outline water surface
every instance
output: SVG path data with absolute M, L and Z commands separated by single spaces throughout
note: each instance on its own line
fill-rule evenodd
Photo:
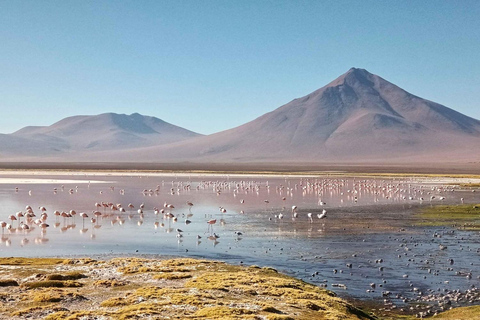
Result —
M 459 189 L 438 179 L 422 179 L 405 178 L 391 179 L 329 177 L 199 175 L 85 174 L 73 173 L 69 175 L 39 174 L 32 176 L 3 174 L 0 180 L 0 219 L 10 223 L 8 216 L 31 206 L 38 219 L 41 205 L 47 209 L 49 227 L 43 230 L 32 222 L 27 222 L 29 230 L 21 229 L 19 221 L 13 221 L 13 230 L 4 230 L 0 247 L 0 256 L 82 256 L 115 255 L 167 255 L 201 257 L 223 260 L 230 263 L 269 266 L 318 285 L 324 286 L 344 296 L 362 299 L 381 299 L 387 295 L 394 304 L 401 305 L 410 300 L 425 300 L 428 294 L 439 295 L 450 290 L 467 290 L 480 284 L 480 233 L 441 227 L 417 227 L 414 213 L 421 206 L 480 202 L 479 193 Z M 53 215 L 55 210 L 68 213 L 73 209 L 77 214 L 71 218 Z M 114 204 L 117 209 L 124 208 L 125 212 L 97 205 Z M 94 211 L 101 212 L 94 222 L 90 222 Z M 83 219 L 78 215 L 83 211 L 90 217 Z M 325 209 L 327 218 L 317 218 Z M 166 211 L 155 214 L 154 208 Z M 212 225 L 206 222 L 213 219 L 217 222 Z M 165 217 L 169 213 L 176 218 Z

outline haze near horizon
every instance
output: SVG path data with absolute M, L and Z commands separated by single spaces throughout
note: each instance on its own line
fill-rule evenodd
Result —
M 480 118 L 478 85 L 480 69 L 476 53 L 480 51 L 479 21 L 480 5 L 474 1 L 464 1 L 459 5 L 448 1 L 415 3 L 345 1 L 340 3 L 304 2 L 263 2 L 243 1 L 239 3 L 209 2 L 148 1 L 136 2 L 16 1 L 2 3 L 0 13 L 0 35 L 3 45 L 0 55 L 2 71 L 0 78 L 1 108 L 6 111 L 0 121 L 1 133 L 10 133 L 26 126 L 47 126 L 66 117 L 82 114 L 93 115 L 110 112 L 130 114 L 138 112 L 202 134 L 209 134 L 238 126 L 324 85 L 351 67 L 364 68 L 387 79 L 415 95 L 440 103 L 476 119 Z

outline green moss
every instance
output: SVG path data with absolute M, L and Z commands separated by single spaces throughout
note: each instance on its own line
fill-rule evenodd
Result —
M 465 188 L 480 188 L 480 183 L 463 183 L 459 184 L 460 187 Z
M 475 205 L 469 204 L 467 205 L 444 205 L 422 208 L 416 216 L 418 220 L 417 225 L 426 226 L 446 226 L 457 225 L 459 228 L 468 227 L 474 230 L 480 226 L 480 205 Z
M 470 306 L 472 307 L 467 307 L 455 308 L 445 312 L 441 313 L 440 314 L 436 316 L 431 318 L 432 319 L 453 320 L 469 320 L 478 319 L 480 314 L 480 306 Z

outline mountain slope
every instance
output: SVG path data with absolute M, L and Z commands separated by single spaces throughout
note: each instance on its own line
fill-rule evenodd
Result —
M 439 104 L 413 95 L 380 77 L 362 69 L 353 68 L 325 86 L 303 97 L 294 100 L 241 126 L 206 136 L 202 136 L 167 123 L 159 119 L 134 114 L 130 115 L 106 114 L 95 116 L 78 116 L 67 118 L 47 127 L 27 127 L 12 134 L 0 136 L 0 157 L 12 159 L 29 157 L 29 161 L 93 161 L 97 162 L 208 163 L 311 163 L 363 163 L 367 162 L 388 163 L 407 163 L 417 161 L 454 162 L 460 160 L 480 163 L 480 122 Z M 30 147 L 21 148 L 24 143 Z
M 193 132 L 170 124 L 157 118 L 144 116 L 137 113 L 130 115 L 109 113 L 92 116 L 75 116 L 66 118 L 50 126 L 42 127 L 26 127 L 12 134 L 14 137 L 27 139 L 46 145 L 55 145 L 59 150 L 80 152 L 100 150 L 109 150 L 128 149 L 156 145 L 160 145 L 180 141 L 194 137 L 199 136 L 199 134 Z
M 452 150 L 465 149 L 480 145 L 480 122 L 439 104 L 415 96 L 381 78 L 362 69 L 352 68 L 346 73 L 319 90 L 289 103 L 250 122 L 235 128 L 193 140 L 160 147 L 150 148 L 137 152 L 161 156 L 162 160 L 229 162 L 236 161 L 267 161 L 278 162 L 285 161 L 312 162 L 328 160 L 333 161 L 350 161 L 388 159 L 399 157 L 425 157 L 448 153 Z M 125 154 L 121 158 L 129 159 L 129 155 Z

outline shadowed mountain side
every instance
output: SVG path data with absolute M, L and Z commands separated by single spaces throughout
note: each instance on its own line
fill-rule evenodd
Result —
M 130 115 L 107 113 L 94 116 L 77 116 L 66 118 L 50 126 L 42 127 L 26 127 L 12 134 L 15 137 L 20 137 L 43 143 L 56 143 L 61 150 L 73 152 L 81 152 L 99 150 L 128 149 L 156 145 L 160 145 L 188 139 L 200 135 L 191 131 L 170 124 L 157 118 L 144 116 L 137 113 Z
M 15 159 L 28 156 L 32 156 L 36 158 L 51 157 L 59 153 L 66 147 L 63 142 L 56 139 L 45 139 L 48 141 L 33 141 L 33 140 L 6 134 L 0 134 L 0 159 Z

